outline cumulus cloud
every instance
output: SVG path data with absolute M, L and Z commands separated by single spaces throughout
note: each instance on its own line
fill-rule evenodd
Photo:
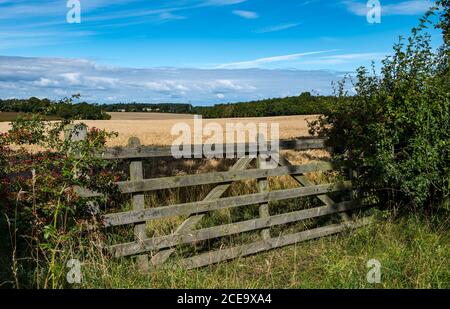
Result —
M 99 65 L 95 62 L 82 59 L 48 58 L 35 58 L 0 56 L 0 98 L 16 97 L 21 98 L 35 96 L 56 99 L 76 93 L 81 93 L 83 99 L 90 102 L 130 102 L 134 101 L 149 102 L 192 102 L 193 104 L 204 105 L 221 102 L 225 99 L 230 102 L 288 95 L 296 95 L 303 91 L 310 91 L 315 90 L 325 94 L 332 92 L 331 82 L 339 79 L 343 73 L 323 70 L 318 71 L 296 70 L 241 69 L 220 68 L 210 69 L 178 68 L 151 68 L 141 69 L 121 67 L 110 67 Z M 299 57 L 290 55 L 289 59 Z M 271 61 L 280 60 L 267 58 Z

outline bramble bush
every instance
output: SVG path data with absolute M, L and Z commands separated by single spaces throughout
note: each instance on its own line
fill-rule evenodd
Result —
M 348 159 L 359 172 L 356 183 L 360 190 L 366 194 L 375 194 L 385 203 L 401 204 L 420 207 L 426 211 L 436 208 L 449 208 L 450 150 L 450 18 L 449 14 L 450 0 L 438 1 L 436 7 L 430 10 L 421 20 L 419 26 L 413 29 L 411 37 L 406 41 L 402 39 L 394 47 L 394 54 L 382 61 L 381 74 L 377 75 L 374 68 L 370 71 L 363 67 L 359 68 L 355 78 L 346 78 L 338 84 L 335 104 L 323 117 L 309 125 L 311 133 L 327 137 L 329 146 L 334 147 L 336 159 Z M 443 35 L 443 45 L 435 51 L 431 45 L 430 26 L 440 30 Z M 350 80 L 357 94 L 350 97 L 346 91 Z
M 90 241 L 100 241 L 103 236 L 101 230 L 93 228 L 97 226 L 100 219 L 92 202 L 77 196 L 74 187 L 79 186 L 111 195 L 115 192 L 114 183 L 121 175 L 115 173 L 111 162 L 99 158 L 96 154 L 104 148 L 107 139 L 116 134 L 92 128 L 88 131 L 86 139 L 77 141 L 62 136 L 67 127 L 72 127 L 70 134 L 74 134 L 81 124 L 74 125 L 68 120 L 53 122 L 44 121 L 41 116 L 35 115 L 31 118 L 20 118 L 13 122 L 10 130 L 0 135 L 0 204 L 0 226 L 2 234 L 1 244 L 9 249 L 2 251 L 0 262 L 8 265 L 2 267 L 6 273 L 0 273 L 8 279 L 0 282 L 8 282 L 15 287 L 48 287 L 55 288 L 64 286 L 65 278 L 65 261 Z M 98 200 L 96 205 L 100 208 L 117 199 Z

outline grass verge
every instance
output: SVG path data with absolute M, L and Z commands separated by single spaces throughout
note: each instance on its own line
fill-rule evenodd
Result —
M 424 218 L 413 214 L 396 219 L 389 213 L 378 211 L 374 223 L 354 231 L 350 231 L 334 236 L 306 242 L 248 257 L 195 270 L 184 270 L 176 266 L 155 271 L 147 275 L 139 274 L 130 258 L 115 260 L 106 259 L 100 260 L 85 260 L 83 266 L 83 281 L 78 287 L 85 288 L 259 288 L 435 288 L 450 288 L 449 218 L 442 215 L 436 215 L 431 218 Z M 373 258 L 381 262 L 381 284 L 369 284 L 366 278 L 368 270 L 366 263 Z

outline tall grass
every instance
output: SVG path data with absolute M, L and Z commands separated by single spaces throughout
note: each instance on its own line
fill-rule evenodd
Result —
M 350 231 L 334 236 L 302 243 L 256 255 L 218 264 L 195 270 L 185 270 L 177 265 L 176 259 L 167 267 L 154 271 L 147 275 L 139 273 L 131 259 L 84 259 L 82 288 L 450 288 L 449 247 L 450 238 L 448 218 L 439 214 L 429 218 L 412 215 L 396 219 L 393 213 L 377 212 L 377 219 L 370 225 L 354 231 Z M 365 278 L 368 271 L 366 264 L 371 258 L 381 261 L 381 284 L 369 284 Z

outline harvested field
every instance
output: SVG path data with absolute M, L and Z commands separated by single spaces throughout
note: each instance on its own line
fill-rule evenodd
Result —
M 177 123 L 186 123 L 193 129 L 193 115 L 166 114 L 148 113 L 112 113 L 112 120 L 88 120 L 84 121 L 88 126 L 118 132 L 119 136 L 108 143 L 108 146 L 125 146 L 129 138 L 133 136 L 140 138 L 142 145 L 171 145 L 176 137 L 171 135 L 171 129 Z M 241 123 L 245 125 L 251 123 L 266 123 L 270 126 L 271 123 L 279 123 L 280 133 L 280 139 L 289 139 L 309 135 L 308 130 L 307 122 L 315 119 L 318 117 L 311 114 L 307 116 L 292 116 L 270 117 L 253 118 L 207 119 L 203 119 L 203 126 L 209 123 L 218 123 L 224 130 L 227 123 Z M 0 132 L 6 132 L 10 127 L 8 122 L 0 123 Z

